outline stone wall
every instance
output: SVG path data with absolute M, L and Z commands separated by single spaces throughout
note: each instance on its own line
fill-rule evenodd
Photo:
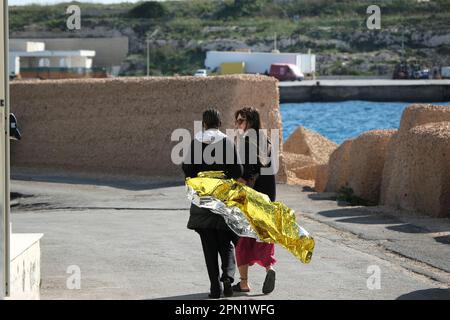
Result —
M 13 142 L 11 148 L 11 162 L 13 170 L 22 168 L 42 170 L 93 174 L 168 177 L 182 177 L 182 170 L 171 162 L 171 150 L 178 142 L 171 142 L 171 133 L 178 128 L 186 128 L 193 134 L 194 120 L 201 121 L 202 112 L 209 107 L 215 107 L 220 110 L 223 120 L 223 128 L 233 128 L 233 115 L 236 110 L 245 106 L 255 106 L 260 110 L 264 128 L 272 128 L 281 129 L 281 118 L 279 110 L 277 81 L 271 77 L 243 75 L 200 78 L 196 77 L 119 78 L 109 79 L 57 80 L 37 81 L 15 81 L 11 83 L 11 110 L 18 118 L 23 137 L 21 141 Z
M 420 105 L 412 105 L 404 110 L 399 130 L 374 130 L 362 134 L 357 138 L 345 141 L 332 153 L 328 164 L 317 168 L 315 189 L 319 192 L 327 191 L 338 192 L 345 186 L 351 189 L 354 195 L 371 203 L 428 215 L 436 217 L 450 217 L 450 107 L 446 106 Z

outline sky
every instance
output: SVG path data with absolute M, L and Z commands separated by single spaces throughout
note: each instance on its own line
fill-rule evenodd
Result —
M 72 2 L 69 0 L 8 0 L 8 4 L 11 5 L 19 5 L 32 4 L 32 3 L 45 5 L 46 4 L 53 4 L 57 3 Z M 137 2 L 140 0 L 80 0 L 80 2 L 84 2 L 105 3 L 103 4 L 111 3 L 132 2 Z

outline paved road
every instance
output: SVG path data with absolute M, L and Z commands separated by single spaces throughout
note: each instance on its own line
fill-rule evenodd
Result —
M 48 182 L 13 180 L 11 189 L 24 195 L 12 212 L 13 232 L 41 232 L 45 234 L 41 243 L 42 257 L 42 281 L 41 298 L 46 299 L 206 299 L 209 285 L 200 242 L 196 233 L 187 229 L 188 209 L 184 185 L 152 182 L 99 181 L 54 179 Z M 306 266 L 281 247 L 276 247 L 277 265 L 276 290 L 269 297 L 261 294 L 264 271 L 258 266 L 251 267 L 250 278 L 253 290 L 251 294 L 236 296 L 231 299 L 359 299 L 450 298 L 450 221 L 442 219 L 413 218 L 379 208 L 339 207 L 334 200 L 327 200 L 327 195 L 318 195 L 296 186 L 278 185 L 278 198 L 297 210 L 299 222 L 316 238 L 316 247 L 312 262 Z M 67 289 L 68 266 L 77 265 L 81 271 L 81 290 Z M 368 279 L 374 271 L 380 270 L 380 289 L 368 289 Z

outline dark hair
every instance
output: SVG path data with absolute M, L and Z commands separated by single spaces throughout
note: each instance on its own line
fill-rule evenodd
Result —
M 220 116 L 220 112 L 217 109 L 211 108 L 203 112 L 203 123 L 206 129 L 215 128 L 219 128 L 221 124 Z
M 239 115 L 246 119 L 248 124 L 249 124 L 249 128 L 255 129 L 257 133 L 261 128 L 261 124 L 260 117 L 259 113 L 257 109 L 253 107 L 245 107 L 235 112 L 235 119 L 237 119 Z
M 235 112 L 235 119 L 237 119 L 239 115 L 247 120 L 248 125 L 247 129 L 251 129 L 255 130 L 256 136 L 257 150 L 256 150 L 258 157 L 258 161 L 262 162 L 260 156 L 264 156 L 264 157 L 268 155 L 270 157 L 271 151 L 271 143 L 267 136 L 263 132 L 259 132 L 262 126 L 259 112 L 256 108 L 252 107 L 245 107 Z M 269 151 L 267 155 L 260 155 L 261 150 L 259 146 L 262 143 L 266 143 L 268 147 L 267 151 Z M 249 138 L 251 139 L 251 135 Z

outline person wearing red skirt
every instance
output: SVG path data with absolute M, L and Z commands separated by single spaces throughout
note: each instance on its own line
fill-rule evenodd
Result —
M 243 176 L 238 181 L 247 185 L 257 191 L 268 195 L 271 201 L 275 201 L 276 191 L 275 175 L 272 171 L 271 175 L 261 171 L 262 167 L 270 167 L 270 157 L 271 145 L 269 140 L 259 132 L 261 125 L 259 113 L 255 108 L 250 107 L 238 110 L 235 114 L 235 124 L 237 129 L 243 134 L 238 143 L 246 148 L 238 148 L 241 158 L 244 170 Z M 236 261 L 239 269 L 240 277 L 240 282 L 233 286 L 233 290 L 239 292 L 250 292 L 250 288 L 248 278 L 248 268 L 256 263 L 266 269 L 266 275 L 262 290 L 263 294 L 269 294 L 275 289 L 275 271 L 272 266 L 277 262 L 274 255 L 275 251 L 274 244 L 262 242 L 252 238 L 246 237 L 241 237 L 236 244 Z M 267 143 L 266 148 L 261 148 L 261 143 Z M 252 152 L 257 153 L 257 157 L 252 157 Z M 253 129 L 250 135 L 249 129 Z M 256 160 L 253 164 L 252 159 Z
M 273 291 L 275 284 L 275 272 L 272 266 L 277 262 L 274 256 L 275 248 L 274 244 L 259 242 L 255 239 L 246 237 L 241 237 L 238 242 L 236 248 L 236 261 L 240 272 L 241 280 L 233 289 L 236 291 L 245 292 L 249 292 L 250 288 L 248 282 L 248 268 L 256 263 L 266 269 L 266 277 L 262 290 L 264 294 L 268 294 Z

